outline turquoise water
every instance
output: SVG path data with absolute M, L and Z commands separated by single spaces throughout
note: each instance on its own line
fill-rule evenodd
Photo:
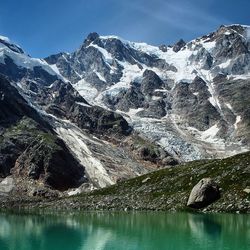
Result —
M 185 213 L 105 213 L 86 213 L 71 215 L 46 216 L 42 215 L 38 216 L 5 214 L 0 214 L 0 250 L 114 250 L 156 250 L 160 249 L 169 250 L 200 250 L 218 250 L 222 249 L 229 250 L 250 250 L 250 215 L 236 215 L 224 214 L 204 215 Z

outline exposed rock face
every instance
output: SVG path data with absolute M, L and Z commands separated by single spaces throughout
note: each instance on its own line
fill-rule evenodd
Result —
M 45 184 L 49 185 L 49 186 L 59 190 L 65 190 L 69 188 L 76 187 L 80 186 L 84 181 L 88 181 L 84 177 L 84 168 L 76 160 L 69 151 L 61 140 L 57 139 L 46 139 L 42 139 L 37 141 L 32 142 L 24 152 L 20 155 L 16 161 L 14 171 L 17 171 L 18 176 L 27 176 L 32 179 L 36 180 L 43 179 Z
M 188 123 L 190 127 L 195 127 L 199 130 L 204 131 L 208 129 L 212 126 L 216 124 L 220 118 L 219 111 L 213 106 L 209 100 L 211 95 L 205 82 L 201 78 L 197 77 L 190 83 L 183 82 L 177 85 L 174 90 L 173 107 L 176 111 L 176 113 L 181 117 Z
M 195 209 L 203 208 L 209 205 L 220 198 L 220 193 L 218 185 L 210 178 L 203 178 L 194 186 L 191 192 L 188 200 L 187 205 L 188 206 L 192 208 L 197 208 Z
M 173 47 L 173 51 L 176 52 L 180 51 L 186 44 L 186 42 L 182 39 L 180 39 Z

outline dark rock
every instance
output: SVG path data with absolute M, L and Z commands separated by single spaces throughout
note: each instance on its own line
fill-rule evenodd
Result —
M 145 70 L 143 74 L 143 79 L 141 83 L 141 92 L 145 95 L 153 95 L 155 89 L 160 89 L 163 85 L 164 87 L 164 83 L 160 78 L 154 71 L 150 70 Z
M 179 164 L 178 160 L 170 156 L 167 157 L 162 160 L 162 164 L 169 166 L 174 166 Z
M 145 96 L 144 98 L 144 96 L 138 88 L 133 86 L 132 88 L 128 89 L 122 97 L 121 97 L 116 106 L 117 109 L 128 112 L 130 108 L 132 109 L 136 109 L 144 107 Z
M 186 42 L 182 39 L 180 39 L 173 47 L 173 51 L 176 52 L 180 51 L 186 44 Z
M 36 180 L 39 179 L 44 179 L 44 183 L 56 189 L 61 190 L 65 190 L 74 187 L 78 187 L 84 180 L 84 169 L 74 158 L 70 153 L 62 141 L 55 139 L 47 137 L 40 140 L 31 144 L 19 157 L 16 162 L 15 167 L 19 173 L 19 176 L 24 175 Z
M 174 92 L 173 104 L 172 108 L 176 111 L 177 114 L 181 115 L 183 124 L 186 121 L 190 126 L 195 127 L 200 130 L 205 130 L 209 128 L 215 124 L 220 118 L 220 114 L 217 109 L 213 106 L 209 100 L 210 94 L 207 86 L 205 82 L 200 78 L 196 77 L 192 83 L 188 83 L 184 82 L 180 83 L 175 87 Z M 192 94 L 196 93 L 197 95 Z
M 91 33 L 87 36 L 87 37 L 84 42 L 84 45 L 87 46 L 92 42 L 99 38 L 99 37 L 98 33 L 94 32 L 93 32 Z
M 168 48 L 168 46 L 166 45 L 160 45 L 159 48 L 161 51 L 166 52 L 167 52 Z

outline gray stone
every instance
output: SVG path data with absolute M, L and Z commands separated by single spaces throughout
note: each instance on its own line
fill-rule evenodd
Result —
M 243 190 L 245 193 L 250 194 L 250 188 L 247 188 Z
M 187 206 L 191 207 L 196 209 L 203 208 L 211 204 L 220 198 L 220 194 L 218 185 L 210 178 L 203 178 L 194 186 L 190 194 L 187 204 Z

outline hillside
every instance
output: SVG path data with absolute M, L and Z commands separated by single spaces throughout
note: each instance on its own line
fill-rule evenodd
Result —
M 115 185 L 85 194 L 53 200 L 48 200 L 44 199 L 40 200 L 35 199 L 21 200 L 17 203 L 9 200 L 1 206 L 10 208 L 34 209 L 57 210 L 61 211 L 66 210 L 123 210 L 127 211 L 132 210 L 168 210 L 172 211 L 179 210 L 192 210 L 186 206 L 188 197 L 193 186 L 201 179 L 205 177 L 212 177 L 221 189 L 221 198 L 217 201 L 201 211 L 214 212 L 243 212 L 250 213 L 250 195 L 249 191 L 250 185 L 250 152 L 247 153 L 241 154 L 226 159 L 218 160 L 206 160 L 196 161 L 174 167 L 163 169 L 135 178 L 121 182 Z

